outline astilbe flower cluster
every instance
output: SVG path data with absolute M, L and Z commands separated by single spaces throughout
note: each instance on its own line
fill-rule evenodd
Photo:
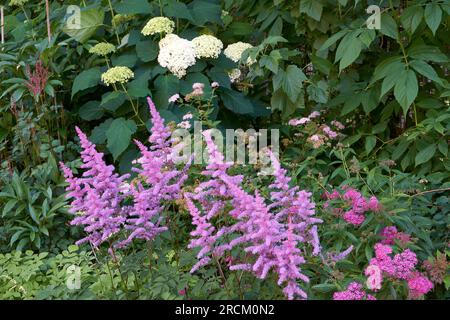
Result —
M 224 161 L 224 157 L 217 149 L 208 130 L 204 133 L 209 155 L 209 164 L 202 174 L 210 179 L 202 183 L 191 193 L 186 193 L 186 202 L 196 228 L 191 234 L 193 238 L 189 244 L 190 248 L 200 247 L 197 264 L 192 268 L 192 272 L 223 255 L 225 251 L 237 246 L 242 246 L 244 252 L 248 253 L 245 262 L 237 263 L 230 261 L 230 270 L 248 270 L 263 280 L 272 269 L 278 274 L 278 284 L 284 286 L 283 292 L 290 299 L 296 297 L 307 298 L 306 293 L 298 286 L 297 279 L 307 282 L 310 280 L 300 271 L 299 265 L 305 262 L 303 255 L 299 248 L 300 243 L 311 243 L 314 255 L 320 253 L 320 247 L 316 225 L 322 221 L 311 216 L 315 215 L 314 206 L 310 199 L 311 194 L 288 186 L 290 178 L 285 175 L 286 171 L 281 168 L 277 159 L 269 152 L 273 162 L 275 182 L 268 187 L 272 190 L 269 205 L 257 190 L 253 196 L 241 188 L 243 177 L 239 175 L 231 176 L 226 171 L 233 165 Z M 212 219 L 220 214 L 222 218 L 225 213 L 234 222 L 216 229 Z M 231 241 L 227 242 L 227 235 L 235 235 Z
M 328 208 L 332 205 L 330 201 L 336 200 L 340 200 L 344 202 L 347 209 L 345 212 L 343 208 L 334 208 L 334 211 L 341 215 L 342 215 L 343 219 L 349 223 L 356 226 L 360 225 L 364 222 L 365 218 L 365 213 L 370 211 L 375 212 L 380 211 L 380 205 L 378 199 L 374 196 L 368 199 L 365 198 L 360 192 L 353 188 L 350 188 L 345 186 L 342 193 L 335 189 L 332 193 L 325 192 L 324 196 L 327 201 L 323 207 Z
M 79 215 L 70 223 L 74 225 L 83 225 L 87 236 L 76 243 L 80 244 L 88 241 L 96 248 L 122 230 L 129 230 L 129 236 L 124 240 L 114 244 L 119 247 L 127 246 L 135 238 L 151 240 L 157 235 L 167 229 L 161 226 L 161 214 L 165 207 L 165 203 L 181 197 L 181 186 L 187 178 L 186 172 L 188 165 L 181 171 L 177 170 L 170 156 L 172 148 L 171 134 L 150 98 L 148 98 L 152 123 L 153 123 L 149 140 L 152 147 L 148 148 L 138 141 L 135 141 L 143 155 L 135 163 L 133 170 L 139 174 L 138 178 L 129 184 L 124 180 L 129 179 L 129 175 L 120 176 L 114 172 L 114 166 L 105 164 L 103 154 L 96 151 L 95 145 L 91 143 L 80 129 L 76 128 L 82 146 L 81 158 L 83 162 L 82 169 L 88 169 L 82 173 L 82 177 L 75 177 L 70 169 L 61 163 L 68 185 L 67 189 L 69 193 L 67 197 L 72 199 L 70 211 Z M 132 201 L 131 205 L 124 205 L 126 199 Z
M 166 202 L 177 200 L 181 197 L 181 189 L 184 182 L 187 178 L 187 169 L 189 166 L 189 161 L 184 170 L 179 171 L 172 160 L 172 142 L 170 129 L 164 125 L 164 121 L 158 112 L 152 100 L 148 98 L 152 124 L 151 133 L 149 140 L 151 146 L 148 148 L 140 142 L 135 140 L 142 156 L 138 159 L 134 161 L 135 166 L 131 169 L 138 173 L 140 179 L 136 179 L 131 185 L 130 190 L 130 194 L 134 201 L 133 206 L 129 208 L 125 225 L 125 229 L 132 231 L 127 239 L 119 244 L 120 247 L 128 244 L 135 238 L 151 240 L 158 234 L 168 229 L 160 226 L 162 212 Z
M 27 77 L 29 78 L 26 85 L 29 90 L 36 98 L 40 96 L 43 91 L 44 91 L 48 81 L 50 75 L 48 69 L 46 68 L 41 60 L 37 60 L 35 67 L 35 70 L 31 71 L 30 67 L 27 64 L 26 71 Z
M 81 177 L 75 177 L 70 169 L 62 163 L 60 163 L 62 169 L 68 185 L 67 189 L 68 193 L 67 197 L 74 199 L 71 203 L 70 212 L 78 214 L 71 222 L 72 225 L 83 225 L 87 236 L 75 243 L 78 245 L 89 241 L 95 247 L 99 246 L 121 230 L 122 225 L 126 219 L 126 209 L 120 205 L 127 195 L 122 192 L 121 186 L 128 175 L 120 176 L 114 172 L 114 167 L 105 163 L 103 157 L 103 153 L 96 152 L 95 145 L 91 143 L 80 129 L 76 126 L 76 130 L 82 147 L 81 158 L 83 162 L 81 169 L 86 169 L 83 173 Z

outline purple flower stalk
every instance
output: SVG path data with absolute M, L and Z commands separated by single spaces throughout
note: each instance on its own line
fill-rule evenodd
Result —
M 126 196 L 122 190 L 121 185 L 128 175 L 120 176 L 114 172 L 114 166 L 106 165 L 103 159 L 103 153 L 96 152 L 95 145 L 91 143 L 80 129 L 75 127 L 83 149 L 81 153 L 81 158 L 83 162 L 82 169 L 88 169 L 83 172 L 81 179 L 74 177 L 72 171 L 62 163 L 60 164 L 69 185 L 66 189 L 69 191 L 68 198 L 73 198 L 70 211 L 71 212 L 79 215 L 71 221 L 71 225 L 83 225 L 87 236 L 75 243 L 78 245 L 89 241 L 95 248 L 109 239 L 120 231 L 121 227 L 125 221 L 125 211 L 121 206 L 121 202 Z

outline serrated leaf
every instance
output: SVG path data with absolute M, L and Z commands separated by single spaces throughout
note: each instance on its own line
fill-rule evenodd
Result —
M 286 93 L 291 101 L 294 102 L 296 101 L 300 93 L 303 86 L 302 82 L 307 79 L 307 78 L 300 68 L 294 65 L 290 65 L 286 68 L 282 84 L 282 88 Z

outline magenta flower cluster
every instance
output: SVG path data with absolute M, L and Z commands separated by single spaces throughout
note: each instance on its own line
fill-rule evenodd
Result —
M 374 296 L 369 294 L 364 291 L 363 286 L 359 283 L 355 282 L 351 282 L 348 286 L 346 290 L 338 292 L 333 293 L 333 300 L 377 300 Z
M 430 291 L 433 287 L 432 282 L 426 277 L 417 271 L 416 267 L 418 260 L 416 254 L 409 249 L 407 249 L 399 253 L 392 256 L 393 250 L 391 246 L 381 243 L 377 243 L 374 248 L 375 252 L 375 257 L 371 259 L 370 264 L 366 270 L 366 275 L 373 276 L 375 275 L 369 271 L 379 269 L 386 277 L 401 280 L 406 280 L 409 288 L 409 296 L 413 299 L 418 299 Z M 376 285 L 371 288 L 370 281 L 368 283 L 368 287 L 375 291 L 381 289 L 382 275 L 380 274 Z
M 364 222 L 365 218 L 365 213 L 370 211 L 375 212 L 380 211 L 380 205 L 378 199 L 374 196 L 368 199 L 367 199 L 358 191 L 356 189 L 344 186 L 341 191 L 335 190 L 331 193 L 326 192 L 324 196 L 328 201 L 324 205 L 325 208 L 329 208 L 331 205 L 331 201 L 336 200 L 340 200 L 344 202 L 344 208 L 334 208 L 334 211 L 341 215 L 342 215 L 343 219 L 349 223 L 356 226 L 360 225 Z
M 120 176 L 114 172 L 114 167 L 105 164 L 102 153 L 96 152 L 95 145 L 91 143 L 80 129 L 76 128 L 82 146 L 81 158 L 83 162 L 82 169 L 86 169 L 79 178 L 74 176 L 71 170 L 61 163 L 68 185 L 68 198 L 72 199 L 70 211 L 78 215 L 70 224 L 83 226 L 87 236 L 76 243 L 80 244 L 89 241 L 95 248 L 106 241 L 110 242 L 114 241 L 113 236 L 123 230 L 129 231 L 127 238 L 114 244 L 119 247 L 127 246 L 134 238 L 151 240 L 157 235 L 167 229 L 161 225 L 162 215 L 166 203 L 181 197 L 181 187 L 187 176 L 186 172 L 187 168 L 181 171 L 177 170 L 170 156 L 172 145 L 170 130 L 165 126 L 163 121 L 150 98 L 148 98 L 152 124 L 151 133 L 149 140 L 152 147 L 148 148 L 138 141 L 135 141 L 141 152 L 141 157 L 134 162 L 135 166 L 133 170 L 140 175 L 130 183 L 125 182 L 129 175 Z M 131 205 L 124 204 L 127 199 L 132 201 Z
M 271 191 L 269 202 L 257 191 L 252 195 L 244 190 L 241 185 L 243 177 L 239 175 L 231 176 L 227 171 L 233 164 L 224 162 L 224 158 L 215 145 L 208 130 L 204 134 L 209 156 L 209 164 L 202 173 L 208 180 L 202 183 L 191 193 L 185 193 L 186 202 L 196 228 L 191 234 L 193 238 L 189 244 L 190 248 L 199 247 L 198 260 L 190 272 L 194 272 L 199 268 L 221 257 L 224 252 L 240 245 L 247 254 L 243 261 L 228 259 L 230 270 L 248 270 L 259 278 L 264 279 L 272 269 L 278 276 L 278 284 L 284 286 L 284 293 L 290 300 L 296 297 L 307 298 L 306 294 L 299 286 L 297 280 L 308 282 L 308 277 L 302 273 L 299 266 L 305 262 L 304 253 L 298 247 L 302 244 L 310 244 L 314 255 L 320 253 L 320 246 L 316 224 L 323 221 L 313 217 L 315 213 L 315 206 L 311 199 L 311 193 L 289 186 L 290 178 L 286 176 L 286 170 L 282 169 L 276 157 L 268 150 L 273 165 L 275 181 L 268 187 Z M 220 216 L 220 227 L 213 222 Z

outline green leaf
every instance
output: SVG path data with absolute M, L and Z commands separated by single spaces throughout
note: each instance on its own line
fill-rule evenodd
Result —
M 107 147 L 113 156 L 115 161 L 119 157 L 122 152 L 126 150 L 130 142 L 132 134 L 136 132 L 137 128 L 136 123 L 132 120 L 126 120 L 123 118 L 118 118 L 113 121 L 106 132 L 107 143 Z
M 152 12 L 152 8 L 148 2 L 147 0 L 124 0 L 114 6 L 115 11 L 120 14 L 151 14 Z
M 320 21 L 322 14 L 323 9 L 323 5 L 320 0 L 301 0 L 299 9 L 301 13 L 305 13 L 312 18 L 317 21 Z
M 313 55 L 311 56 L 311 61 L 314 67 L 321 72 L 328 76 L 333 66 L 333 64 L 329 61 L 326 59 Z
M 397 40 L 398 38 L 398 29 L 396 21 L 392 18 L 392 16 L 386 13 L 382 13 L 381 15 L 381 19 L 380 24 L 381 22 L 381 27 L 380 32 L 392 38 Z
M 210 2 L 206 0 L 195 0 L 188 5 L 189 9 L 190 8 L 194 18 L 193 23 L 197 25 L 201 26 L 208 22 L 216 23 L 222 26 L 222 20 L 221 18 L 222 10 L 221 6 L 219 2 Z
M 369 155 L 371 151 L 372 151 L 376 144 L 376 137 L 374 136 L 367 136 L 365 140 L 365 150 L 367 155 Z
M 145 62 L 149 62 L 154 60 L 157 58 L 159 50 L 158 46 L 154 41 L 150 40 L 145 40 L 147 41 L 141 41 L 137 43 L 136 47 L 136 51 L 137 55 L 141 61 Z
M 84 10 L 82 9 L 80 13 L 80 24 L 79 28 L 69 28 L 69 25 L 66 25 L 63 29 L 64 32 L 79 42 L 83 43 L 87 40 L 96 32 L 97 28 L 103 24 L 104 16 L 104 10 L 95 8 Z
M 92 68 L 81 72 L 74 80 L 72 88 L 72 95 L 71 93 L 72 99 L 74 95 L 80 91 L 96 86 L 99 82 L 101 78 L 101 72 L 99 68 Z
M 303 86 L 302 83 L 305 80 L 307 80 L 307 78 L 300 68 L 294 65 L 290 65 L 285 69 L 285 74 L 283 78 L 282 87 L 288 96 L 291 101 L 293 102 L 297 101 L 298 96 L 300 93 Z
M 102 100 L 100 104 L 102 108 L 112 112 L 116 111 L 127 99 L 126 95 L 123 92 L 119 91 L 114 91 L 106 93 L 102 96 Z
M 165 14 L 165 16 L 170 17 L 177 18 L 186 19 L 192 22 L 194 22 L 195 21 L 190 11 L 186 5 L 185 3 L 179 2 L 175 0 L 169 0 L 163 10 Z
M 93 129 L 90 137 L 89 138 L 90 141 L 95 144 L 101 144 L 105 142 L 106 140 L 106 132 L 109 128 L 111 124 L 113 121 L 113 119 L 108 119 L 104 121 L 104 122 L 97 126 Z
M 84 120 L 90 121 L 99 119 L 103 116 L 104 112 L 102 108 L 100 106 L 100 102 L 98 101 L 90 101 L 86 103 L 81 107 L 80 108 L 78 112 L 80 117 Z
M 415 165 L 416 167 L 421 164 L 428 162 L 434 155 L 436 151 L 436 145 L 434 144 L 432 144 L 423 149 L 418 152 L 415 158 Z
M 434 36 L 438 28 L 441 22 L 442 16 L 442 11 L 439 5 L 435 3 L 431 3 L 426 5 L 424 14 L 425 20 L 428 26 L 431 30 L 433 34 Z
M 355 61 L 359 56 L 362 49 L 362 43 L 360 39 L 356 35 L 356 33 L 352 33 L 347 35 L 346 35 L 339 45 L 336 52 L 336 62 L 340 59 L 339 70 L 340 72 Z
M 17 204 L 18 200 L 16 199 L 12 199 L 8 201 L 4 207 L 2 213 L 2 217 L 5 217 L 14 207 Z
M 240 114 L 248 114 L 253 112 L 253 105 L 249 99 L 243 93 L 230 89 L 221 87 L 218 91 L 221 98 L 225 107 L 235 113 Z
M 129 95 L 133 98 L 140 98 L 149 96 L 151 93 L 149 89 L 148 80 L 149 76 L 145 73 L 143 74 L 127 84 L 128 92 Z
M 405 29 L 411 34 L 413 34 L 419 25 L 422 20 L 424 13 L 424 11 L 422 7 L 417 5 L 418 6 L 411 6 L 405 9 L 402 14 L 401 19 L 401 21 Z
M 439 77 L 435 70 L 427 63 L 425 61 L 421 60 L 413 60 L 410 62 L 410 66 L 418 72 L 429 79 L 441 85 L 443 85 L 443 81 Z
M 418 59 L 420 60 L 431 61 L 439 63 L 444 63 L 449 61 L 448 57 L 439 50 L 439 48 L 422 44 L 418 44 L 420 45 L 415 45 L 408 49 L 408 55 L 412 58 Z
M 155 93 L 153 98 L 156 106 L 159 108 L 167 108 L 168 102 L 169 97 L 179 92 L 179 79 L 172 75 L 161 75 L 154 81 L 155 89 Z
M 323 51 L 327 49 L 334 44 L 340 39 L 346 35 L 351 30 L 342 30 L 338 32 L 325 41 L 319 49 L 318 51 Z
M 413 102 L 417 96 L 418 92 L 418 84 L 416 76 L 413 70 L 404 70 L 399 76 L 394 89 L 394 95 L 396 99 L 402 108 L 405 116 L 410 106 Z

